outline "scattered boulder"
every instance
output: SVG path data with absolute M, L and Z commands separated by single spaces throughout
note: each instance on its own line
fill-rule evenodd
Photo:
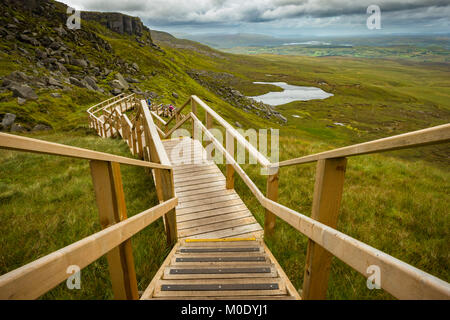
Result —
M 16 114 L 6 113 L 3 118 L 1 124 L 4 129 L 7 129 L 13 125 L 16 118 Z
M 123 92 L 119 89 L 115 88 L 112 90 L 111 89 L 111 93 L 116 96 L 122 93 Z
M 62 98 L 62 95 L 59 93 L 51 93 L 50 96 L 54 98 Z
M 87 75 L 84 79 L 90 87 L 94 89 L 95 91 L 99 91 L 99 88 L 94 77 L 88 76 Z
M 173 92 L 172 95 L 176 100 L 177 98 L 178 100 L 179 96 L 177 93 Z
M 70 77 L 69 80 L 71 84 L 77 86 L 81 88 L 86 88 L 86 84 L 76 78 L 72 77 Z
M 129 85 L 128 83 L 120 73 L 117 73 L 115 76 L 116 79 L 120 84 L 124 90 L 128 90 L 129 89 Z
M 25 42 L 33 45 L 34 46 L 40 46 L 40 42 L 33 38 L 28 36 L 29 35 L 24 34 L 20 34 L 19 36 L 19 40 L 23 42 Z
M 47 82 L 49 85 L 58 87 L 62 89 L 63 88 L 63 84 L 55 79 L 51 77 L 49 77 Z
M 19 105 L 24 105 L 27 101 L 27 100 L 20 97 L 19 98 L 18 96 L 17 101 Z
M 37 100 L 38 98 L 37 94 L 36 94 L 32 88 L 27 85 L 23 85 L 18 84 L 11 86 L 9 89 L 13 92 L 14 96 L 20 97 L 27 100 Z
M 82 59 L 73 59 L 71 63 L 73 65 L 78 66 L 83 68 L 87 68 L 88 66 L 88 62 L 86 60 Z
M 37 125 L 33 127 L 32 131 L 34 132 L 39 131 L 47 131 L 52 129 L 51 127 L 43 124 L 37 124 Z
M 235 126 L 239 128 L 243 128 L 242 124 L 240 124 L 240 123 L 236 121 L 235 124 Z
M 27 129 L 23 127 L 19 124 L 13 123 L 15 124 L 12 124 L 10 131 L 13 132 L 17 132 L 22 133 L 27 132 Z
M 125 78 L 128 83 L 140 83 L 140 81 L 134 78 Z

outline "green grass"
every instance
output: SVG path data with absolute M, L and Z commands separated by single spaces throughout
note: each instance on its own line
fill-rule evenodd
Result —
M 0 151 L 0 174 L 2 178 L 0 184 L 0 231 L 2 235 L 0 239 L 0 275 L 5 273 L 101 230 L 98 215 L 88 161 L 68 158 L 9 151 Z M 134 256 L 139 290 L 145 289 L 168 253 L 162 221 L 160 219 L 132 238 Z M 103 257 L 81 271 L 81 290 L 68 290 L 64 282 L 44 295 L 42 299 L 111 299 L 112 295 L 106 258 Z M 127 206 L 128 216 L 132 216 L 158 204 L 152 179 L 139 167 L 122 165 L 121 169 Z M 63 132 L 55 134 L 39 135 L 32 137 L 46 140 L 130 157 L 128 146 L 119 140 L 101 139 L 92 134 Z

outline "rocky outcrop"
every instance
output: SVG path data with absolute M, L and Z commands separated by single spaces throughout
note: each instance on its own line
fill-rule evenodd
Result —
M 150 31 L 149 29 L 143 25 L 142 21 L 138 17 L 133 17 L 119 13 L 111 13 L 89 12 L 81 12 L 81 18 L 85 20 L 92 20 L 100 23 L 105 26 L 109 29 L 115 32 L 122 34 L 127 34 L 131 35 L 142 36 L 144 30 Z

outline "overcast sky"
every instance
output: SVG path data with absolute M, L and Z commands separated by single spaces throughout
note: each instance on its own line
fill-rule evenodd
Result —
M 139 16 L 149 28 L 166 31 L 178 34 L 185 33 L 257 33 L 278 36 L 310 36 L 333 35 L 406 33 L 437 33 L 450 32 L 450 0 L 61 0 L 66 4 L 81 10 L 120 12 L 135 16 Z M 366 12 L 369 5 L 378 5 L 381 10 L 381 30 L 368 30 L 366 20 L 371 15 Z

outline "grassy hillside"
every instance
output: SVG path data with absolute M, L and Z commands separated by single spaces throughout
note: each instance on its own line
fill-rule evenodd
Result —
M 65 44 L 101 69 L 108 68 L 114 70 L 106 77 L 97 76 L 98 86 L 106 89 L 104 94 L 67 84 L 70 90 L 36 89 L 40 99 L 21 105 L 9 90 L 0 92 L 0 117 L 9 112 L 17 114 L 19 123 L 31 127 L 37 123 L 51 124 L 52 132 L 25 134 L 32 137 L 131 157 L 125 144 L 117 140 L 97 138 L 88 127 L 86 108 L 108 97 L 109 84 L 118 72 L 141 80 L 136 86 L 143 92 L 155 92 L 157 102 L 180 105 L 192 94 L 196 94 L 233 125 L 237 120 L 245 128 L 280 128 L 280 159 L 284 160 L 349 144 L 397 134 L 449 122 L 450 74 L 449 65 L 418 62 L 406 59 L 368 59 L 344 57 L 311 57 L 268 55 L 248 56 L 220 52 L 188 40 L 178 40 L 165 33 L 152 32 L 152 37 L 162 50 L 140 44 L 133 36 L 118 34 L 93 21 L 83 23 L 84 30 L 94 34 L 111 45 L 111 51 L 93 49 L 92 42 L 85 40 L 83 46 Z M 350 159 L 338 229 L 356 238 L 445 280 L 450 282 L 448 248 L 449 224 L 447 204 L 449 200 L 449 150 L 447 145 Z M 0 275 L 100 230 L 88 165 L 85 161 L 4 151 L 0 151 Z M 205 71 L 217 81 L 210 86 L 230 86 L 249 96 L 269 92 L 274 87 L 254 85 L 254 81 L 283 81 L 292 84 L 319 87 L 334 94 L 333 98 L 304 102 L 294 102 L 277 108 L 289 120 L 284 126 L 226 102 L 223 97 L 206 88 L 189 76 L 192 69 Z M 275 236 L 267 242 L 296 287 L 301 289 L 307 240 L 282 221 L 278 221 Z M 163 234 L 162 222 L 158 221 L 133 239 L 134 252 L 140 291 L 144 289 L 168 252 Z M 280 179 L 280 202 L 309 216 L 311 209 L 315 168 L 313 164 L 282 169 Z M 95 299 L 112 298 L 105 258 L 82 270 L 82 291 L 68 291 L 63 284 L 43 297 L 47 299 Z M 388 299 L 392 297 L 381 291 L 371 291 L 366 288 L 364 278 L 336 259 L 333 263 L 328 297 L 332 299 Z M 123 166 L 122 170 L 129 216 L 157 204 L 152 180 L 139 168 Z M 18 40 L 0 40 L 0 78 L 18 69 L 31 76 L 36 69 L 40 78 L 51 74 L 44 68 L 38 68 L 14 47 Z M 262 225 L 264 211 L 250 195 L 243 183 L 237 178 L 237 191 Z M 245 169 L 261 189 L 265 191 L 265 177 L 260 175 L 258 166 L 244 165 Z M 54 35 L 52 21 L 38 20 L 44 31 Z M 127 71 L 125 64 L 137 63 L 140 70 L 134 74 Z M 25 13 L 9 11 L 20 20 L 27 20 Z M 33 51 L 33 46 L 21 43 L 20 47 Z M 63 96 L 57 99 L 51 96 L 56 91 Z M 337 122 L 344 123 L 344 127 L 333 124 Z

